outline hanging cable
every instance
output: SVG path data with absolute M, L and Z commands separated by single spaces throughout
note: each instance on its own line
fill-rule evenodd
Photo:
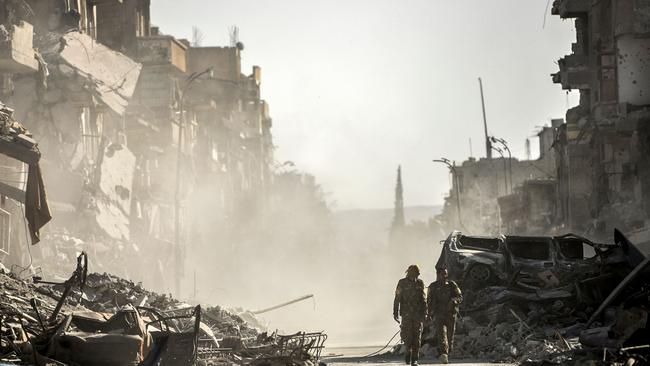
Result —
M 378 350 L 367 355 L 360 357 L 363 358 L 368 358 L 374 356 L 378 354 L 385 349 L 389 347 L 394 338 L 400 333 L 399 329 L 390 339 L 386 345 Z

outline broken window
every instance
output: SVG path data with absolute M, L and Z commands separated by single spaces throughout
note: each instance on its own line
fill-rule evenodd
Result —
M 10 249 L 10 232 L 11 224 L 10 220 L 12 215 L 7 211 L 0 209 L 0 254 L 9 255 Z
M 538 239 L 532 238 L 527 238 L 525 239 L 508 239 L 507 246 L 513 256 L 524 259 L 541 260 L 550 260 L 550 249 L 551 239 L 542 238 Z
M 141 37 L 146 37 L 150 35 L 149 32 L 150 25 L 149 16 L 149 8 L 147 3 L 140 2 L 136 10 L 136 22 L 137 20 L 136 29 L 136 36 Z
M 83 146 L 85 155 L 89 162 L 93 163 L 97 161 L 103 128 L 103 115 L 92 110 L 88 107 L 82 107 L 80 114 L 80 127 Z
M 497 251 L 499 248 L 499 239 L 496 238 L 478 237 L 461 236 L 458 241 L 458 247 L 460 248 L 475 249 L 493 251 Z
M 91 37 L 96 39 L 96 5 L 92 4 L 92 2 L 85 1 L 81 1 L 78 6 L 81 17 L 81 31 L 83 31 Z
M 579 260 L 592 258 L 596 256 L 596 252 L 594 247 L 578 239 L 561 239 L 563 240 L 558 240 L 559 250 L 561 254 L 565 259 L 574 260 Z

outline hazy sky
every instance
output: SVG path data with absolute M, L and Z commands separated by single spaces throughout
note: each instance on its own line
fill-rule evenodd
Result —
M 552 118 L 564 117 L 566 106 L 578 103 L 576 95 L 567 96 L 560 86 L 552 83 L 549 74 L 557 70 L 556 60 L 569 52 L 574 38 L 573 23 L 548 14 L 542 28 L 547 0 L 463 0 L 447 1 L 425 0 L 257 0 L 153 0 L 152 20 L 164 33 L 190 39 L 192 26 L 198 26 L 204 34 L 203 46 L 223 46 L 229 43 L 228 28 L 233 25 L 240 27 L 240 40 L 246 45 L 242 55 L 244 72 L 249 74 L 252 65 L 262 66 L 262 95 L 270 104 L 277 161 L 293 160 L 298 169 L 313 173 L 339 209 L 392 207 L 396 166 L 402 163 L 406 205 L 441 204 L 450 184 L 446 168 L 431 163 L 431 159 L 444 156 L 459 162 L 469 156 L 469 141 L 471 137 L 474 156 L 485 156 L 478 76 L 483 78 L 486 97 L 489 132 L 509 141 L 514 155 L 524 158 L 524 140 Z

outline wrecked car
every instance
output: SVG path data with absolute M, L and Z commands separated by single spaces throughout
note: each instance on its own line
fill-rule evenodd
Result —
M 437 267 L 447 266 L 450 276 L 461 284 L 464 297 L 456 327 L 455 352 L 458 357 L 469 356 L 480 359 L 493 359 L 530 365 L 569 364 L 647 364 L 649 357 L 650 319 L 650 252 L 629 240 L 620 231 L 615 230 L 612 244 L 593 243 L 588 239 L 572 234 L 557 236 L 519 236 L 477 237 L 454 232 L 442 242 L 443 248 Z M 432 352 L 437 336 L 431 325 L 424 333 L 422 353 Z M 487 266 L 480 271 L 471 271 L 479 265 Z
M 521 236 L 503 235 L 496 237 L 468 236 L 459 231 L 454 231 L 442 242 L 443 248 L 437 267 L 445 266 L 448 270 L 450 277 L 466 287 L 478 287 L 494 285 L 514 285 L 531 290 L 559 286 L 563 278 L 583 281 L 598 275 L 600 285 L 604 280 L 603 276 L 610 277 L 611 286 L 615 286 L 616 281 L 635 264 L 631 257 L 639 256 L 629 252 L 629 248 L 622 244 L 609 244 L 595 243 L 588 239 L 574 234 L 568 234 L 560 236 Z

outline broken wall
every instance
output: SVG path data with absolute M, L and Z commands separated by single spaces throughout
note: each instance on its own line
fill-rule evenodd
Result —
M 646 175 L 643 171 L 647 158 L 641 158 L 643 148 L 638 139 L 639 133 L 648 119 L 650 100 L 650 60 L 647 50 L 650 45 L 650 4 L 646 1 L 596 1 L 576 6 L 577 2 L 569 0 L 559 0 L 554 3 L 553 13 L 564 18 L 576 18 L 577 41 L 573 46 L 573 53 L 560 61 L 560 72 L 553 76 L 554 82 L 561 83 L 564 89 L 580 89 L 580 106 L 567 111 L 566 139 L 559 142 L 561 174 L 559 184 L 565 224 L 568 229 L 591 233 L 596 237 L 605 237 L 614 226 L 626 230 L 634 230 L 645 225 L 649 212 L 644 205 L 650 195 Z M 580 67 L 588 77 L 584 83 L 576 83 L 572 76 L 571 64 L 566 63 L 570 59 L 581 59 Z
M 129 240 L 129 221 L 134 164 L 134 157 L 125 146 L 126 138 L 123 123 L 123 118 L 128 100 L 133 93 L 141 65 L 95 42 L 88 35 L 76 32 L 70 32 L 64 35 L 49 33 L 39 35 L 37 44 L 48 66 L 47 79 L 40 74 L 14 76 L 12 93 L 7 99 L 15 104 L 17 117 L 31 127 L 43 154 L 42 168 L 56 219 L 52 230 L 71 230 L 82 236 L 96 235 L 114 239 Z
M 145 37 L 150 35 L 150 0 L 127 0 L 123 1 L 103 0 L 94 2 L 97 29 L 96 36 L 98 41 L 113 49 L 132 56 L 137 53 L 138 45 L 137 37 Z
M 553 151 L 547 151 L 543 157 L 537 160 L 523 160 L 503 158 L 484 159 L 476 160 L 472 158 L 455 167 L 457 178 L 454 182 L 444 206 L 443 212 L 439 217 L 447 228 L 464 227 L 464 231 L 473 235 L 501 234 L 502 226 L 499 210 L 498 198 L 508 195 L 527 181 L 533 179 L 553 179 L 555 175 L 555 156 Z M 460 197 L 462 223 L 458 223 L 457 214 L 456 184 L 458 184 L 458 190 Z
M 235 47 L 190 47 L 188 50 L 188 72 L 200 72 L 211 67 L 213 68 L 213 78 L 220 79 L 238 82 L 241 74 L 241 61 L 240 50 Z

